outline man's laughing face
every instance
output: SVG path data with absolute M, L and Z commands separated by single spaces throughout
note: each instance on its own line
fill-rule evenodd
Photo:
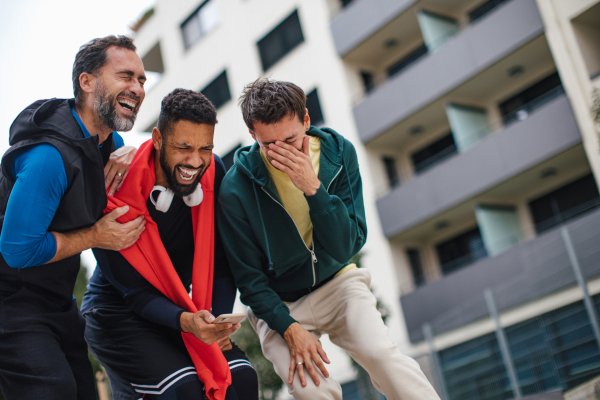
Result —
M 132 129 L 139 109 L 145 97 L 144 84 L 146 80 L 142 61 L 134 51 L 116 47 L 111 47 L 107 49 L 107 62 L 102 68 L 97 77 L 94 93 L 94 110 L 100 121 L 113 131 L 128 131 Z
M 170 188 L 176 195 L 185 196 L 194 192 L 203 174 L 210 165 L 212 157 L 214 126 L 203 124 L 198 124 L 184 120 L 174 122 L 170 128 L 170 132 L 165 136 L 161 135 L 160 152 L 160 164 Z

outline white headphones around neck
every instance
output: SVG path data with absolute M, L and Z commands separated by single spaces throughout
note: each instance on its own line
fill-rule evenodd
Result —
M 166 213 L 168 210 L 172 202 L 174 196 L 174 192 L 170 188 L 166 188 L 157 184 L 153 188 L 150 194 L 150 198 L 157 210 Z M 192 207 L 199 205 L 203 199 L 203 191 L 199 182 L 194 192 L 189 195 L 183 197 L 183 201 L 187 206 Z M 158 196 L 156 202 L 152 194 L 157 190 L 161 192 Z

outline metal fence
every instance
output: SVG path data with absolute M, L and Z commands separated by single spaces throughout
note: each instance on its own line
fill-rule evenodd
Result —
M 479 294 L 423 324 L 421 328 L 423 337 L 429 344 L 438 390 L 443 400 L 500 400 L 517 398 L 558 389 L 566 391 L 600 375 L 600 327 L 598 321 L 600 310 L 600 294 L 589 293 L 588 281 L 600 276 L 600 212 L 596 210 L 542 235 L 524 252 L 522 248 L 508 251 L 521 251 L 522 272 L 513 276 L 508 276 L 500 283 L 483 288 Z M 495 330 L 441 350 L 435 347 L 435 336 L 484 320 L 492 321 Z M 513 323 L 502 322 L 511 312 Z M 531 307 L 524 311 L 524 306 Z

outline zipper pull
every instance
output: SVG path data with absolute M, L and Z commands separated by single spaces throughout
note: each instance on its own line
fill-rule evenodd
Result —
M 312 262 L 315 263 L 317 263 L 317 258 L 314 252 L 315 251 L 311 251 L 312 258 Z

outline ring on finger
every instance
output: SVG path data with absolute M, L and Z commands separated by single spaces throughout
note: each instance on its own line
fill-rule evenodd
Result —
M 296 365 L 298 366 L 303 365 L 305 364 L 302 362 L 298 362 Z
M 124 175 L 120 172 L 119 171 L 116 175 L 120 177 Z

